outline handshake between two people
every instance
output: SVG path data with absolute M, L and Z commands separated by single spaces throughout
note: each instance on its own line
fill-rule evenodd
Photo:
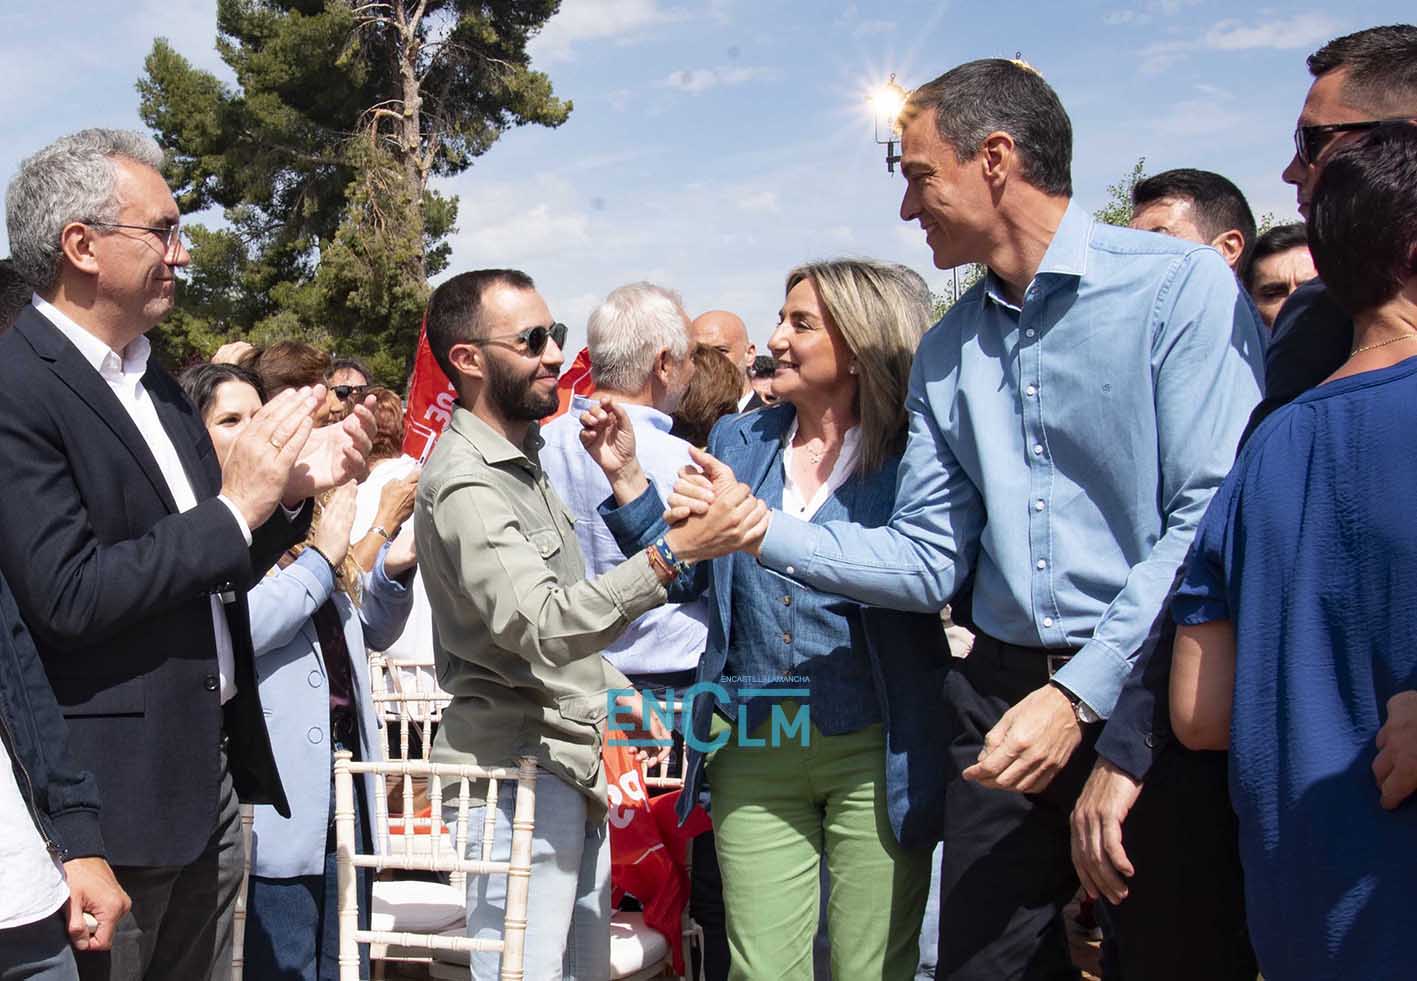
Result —
M 676 557 L 684 562 L 697 562 L 744 550 L 756 556 L 771 519 L 768 507 L 751 493 L 751 489 L 737 479 L 731 468 L 704 451 L 694 448 L 690 452 L 696 467 L 685 467 L 666 503 L 664 519 L 671 529 L 664 538 Z M 634 428 L 626 410 L 611 397 L 599 396 L 598 404 L 581 415 L 581 441 L 589 455 L 608 477 L 617 505 L 624 506 L 639 498 L 650 484 L 637 458 Z
M 281 391 L 250 418 L 221 463 L 223 478 L 221 495 L 238 509 L 251 530 L 263 525 L 274 512 L 278 504 L 293 510 L 314 495 L 366 476 L 368 456 L 377 427 L 372 411 L 375 397 L 368 397 L 339 422 L 317 427 L 313 418 L 325 399 L 325 385 Z

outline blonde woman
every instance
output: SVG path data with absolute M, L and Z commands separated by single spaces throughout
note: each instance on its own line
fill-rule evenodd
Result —
M 810 979 L 820 900 L 819 862 L 824 854 L 833 886 L 827 916 L 835 978 L 912 978 L 918 959 L 917 937 L 930 880 L 930 850 L 940 827 L 945 738 L 936 728 L 946 651 L 939 617 L 871 610 L 777 577 L 744 553 L 697 565 L 679 576 L 671 602 L 707 591 L 711 613 L 708 643 L 690 699 L 689 786 L 681 797 L 681 816 L 696 798 L 707 768 L 734 978 Z M 890 519 L 906 423 L 905 394 L 913 353 L 930 315 L 929 293 L 920 277 L 904 268 L 859 259 L 801 265 L 789 274 L 778 326 L 767 344 L 777 364 L 772 386 L 779 404 L 722 420 L 710 435 L 709 450 L 769 505 L 813 521 L 841 519 L 877 526 Z M 583 419 L 615 495 L 615 507 L 602 510 L 626 555 L 663 537 L 663 503 L 634 458 L 633 432 L 623 432 L 614 406 L 601 406 Z

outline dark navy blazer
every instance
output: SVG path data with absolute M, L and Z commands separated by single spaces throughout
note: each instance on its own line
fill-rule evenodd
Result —
M 853 626 L 853 638 L 862 637 L 869 657 L 886 738 L 887 807 L 893 831 L 903 847 L 928 848 L 941 838 L 949 740 L 941 705 L 944 678 L 951 662 L 940 616 L 861 606 L 852 602 L 859 613 L 859 630 Z M 733 469 L 738 478 L 757 492 L 776 456 L 796 414 L 794 406 L 782 404 L 720 420 L 710 435 L 708 451 Z M 709 589 L 710 612 L 707 648 L 698 668 L 696 681 L 716 683 L 724 672 L 731 632 L 731 599 L 734 587 L 731 556 L 698 565 L 671 588 L 670 601 L 682 601 Z M 599 510 L 625 555 L 640 551 L 668 529 L 662 520 L 663 502 L 653 484 L 640 498 L 618 509 L 611 498 Z M 894 509 L 896 469 L 900 458 L 896 455 L 877 471 L 863 476 L 852 505 L 851 520 L 884 525 Z M 688 745 L 687 782 L 678 806 L 681 823 L 696 799 L 703 780 L 704 753 Z M 702 696 L 692 701 L 691 729 L 699 744 L 709 742 L 713 700 Z

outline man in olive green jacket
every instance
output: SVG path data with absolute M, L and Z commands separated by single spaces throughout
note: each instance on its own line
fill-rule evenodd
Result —
M 433 761 L 504 767 L 529 754 L 540 763 L 524 969 L 527 977 L 601 980 L 609 974 L 609 846 L 601 749 L 610 702 L 622 701 L 624 717 L 643 725 L 644 707 L 628 681 L 600 653 L 634 618 L 666 601 L 666 585 L 682 564 L 726 554 L 761 536 L 767 514 L 742 484 L 721 497 L 710 513 L 669 533 L 661 546 L 633 556 L 594 579 L 587 579 L 571 516 L 540 470 L 536 421 L 554 411 L 565 327 L 555 323 L 529 277 L 511 269 L 462 273 L 439 286 L 430 301 L 426 329 L 431 352 L 459 391 L 459 405 L 421 473 L 416 512 L 417 549 L 434 620 L 434 643 L 439 681 L 453 696 L 433 746 Z M 500 939 L 505 898 L 504 877 L 469 879 L 467 934 L 472 938 Z M 468 842 L 468 858 L 505 860 L 510 853 L 510 825 L 515 787 L 502 787 L 493 853 L 482 857 L 480 839 Z M 606 404 L 614 419 L 587 431 L 585 442 L 593 456 L 610 441 L 633 449 L 633 429 L 623 411 Z M 473 953 L 472 978 L 497 978 L 500 955 Z M 648 731 L 624 734 L 668 739 L 657 717 Z

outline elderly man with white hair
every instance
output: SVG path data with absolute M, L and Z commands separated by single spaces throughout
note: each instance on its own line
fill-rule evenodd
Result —
M 690 463 L 689 443 L 670 434 L 672 419 L 693 372 L 689 322 L 678 293 L 643 281 L 617 288 L 591 313 L 586 332 L 597 398 L 575 396 L 569 410 L 540 430 L 545 443 L 539 458 L 549 481 L 576 516 L 576 532 L 586 563 L 587 576 L 593 577 L 626 560 L 596 508 L 611 494 L 608 481 L 580 443 L 581 415 L 608 395 L 624 406 L 633 423 L 639 454 L 651 478 L 665 491 L 673 487 L 678 469 Z M 604 650 L 604 656 L 638 688 L 660 695 L 670 688 L 680 691 L 693 683 L 696 665 L 705 647 L 707 608 L 702 599 L 689 603 L 664 605 L 645 614 Z

